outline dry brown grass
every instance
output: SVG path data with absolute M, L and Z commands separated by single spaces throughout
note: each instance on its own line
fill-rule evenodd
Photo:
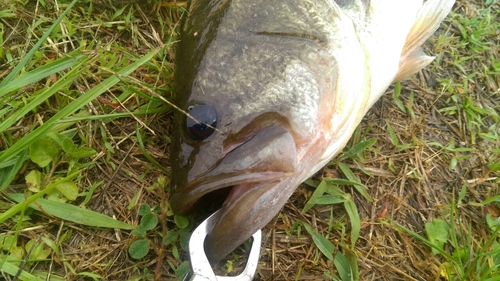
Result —
M 468 118 L 462 110 L 452 116 L 439 110 L 456 104 L 452 97 L 456 95 L 463 99 L 467 94 L 479 106 L 500 112 L 500 75 L 479 75 L 466 79 L 469 73 L 483 73 L 493 59 L 499 62 L 500 33 L 485 37 L 491 44 L 489 50 L 466 54 L 467 48 L 457 47 L 460 42 L 460 31 L 450 23 L 450 16 L 426 46 L 428 52 L 439 56 L 437 63 L 403 82 L 400 98 L 404 105 L 411 104 L 411 111 L 402 112 L 392 100 L 393 88 L 370 110 L 350 144 L 371 138 L 378 138 L 374 148 L 363 153 L 363 159 L 349 159 L 344 161 L 367 187 L 374 201 L 370 203 L 348 187 L 343 188 L 355 198 L 362 226 L 361 235 L 355 247 L 361 280 L 446 280 L 441 277 L 442 258 L 432 255 L 430 248 L 395 226 L 393 221 L 425 236 L 425 222 L 445 216 L 452 198 L 457 195 L 463 185 L 467 186 L 466 202 L 479 202 L 500 194 L 499 173 L 486 168 L 493 158 L 500 159 L 491 149 L 500 147 L 500 139 L 490 140 L 477 136 L 477 128 L 466 125 Z M 128 247 L 136 238 L 127 231 L 91 228 L 37 214 L 31 214 L 34 228 L 21 234 L 26 239 L 43 234 L 61 242 L 61 255 L 46 262 L 40 262 L 32 268 L 64 276 L 69 280 L 92 280 L 88 277 L 74 275 L 64 261 L 77 271 L 98 274 L 105 280 L 146 280 L 145 270 L 154 274 L 156 280 L 175 280 L 175 269 L 186 259 L 186 253 L 163 243 L 162 236 L 177 228 L 172 216 L 168 212 L 168 191 L 155 184 L 168 181 L 169 175 L 151 164 L 139 147 L 136 132 L 137 128 L 143 132 L 145 149 L 157 162 L 168 169 L 170 114 L 162 113 L 108 121 L 98 120 L 79 122 L 77 126 L 89 145 L 100 152 L 93 160 L 94 167 L 85 171 L 79 184 L 84 191 L 100 180 L 104 183 L 95 190 L 87 207 L 134 225 L 140 223 L 136 207 L 144 203 L 162 208 L 159 213 L 160 225 L 147 236 L 154 247 L 144 259 L 134 260 L 128 254 Z M 337 245 L 342 236 L 342 227 L 335 227 L 328 233 L 328 222 L 332 213 L 337 226 L 350 227 L 342 206 L 317 206 L 305 214 L 300 212 L 314 190 L 302 184 L 281 212 L 263 231 L 263 242 L 256 280 L 327 280 L 324 272 L 336 273 L 333 264 L 319 252 L 305 231 L 298 238 L 297 233 L 288 234 L 295 221 L 307 222 Z M 96 1 L 93 14 L 81 19 L 81 36 L 93 40 L 113 42 L 130 52 L 143 55 L 152 48 L 163 46 L 172 32 L 164 23 L 176 23 L 180 15 L 174 5 L 185 5 L 184 1 L 165 1 L 154 5 L 136 1 Z M 58 15 L 50 1 L 48 10 L 30 0 L 26 9 L 16 11 L 18 18 L 1 20 L 5 24 L 4 45 L 10 48 L 29 48 L 36 38 L 26 39 L 26 28 L 43 15 L 54 18 Z M 472 237 L 478 241 L 488 236 L 484 216 L 500 208 L 493 204 L 490 209 L 464 204 L 460 218 L 465 225 L 472 225 Z M 100 14 L 111 13 L 129 3 L 134 7 L 137 29 L 133 32 L 119 30 L 116 26 L 94 25 Z M 162 95 L 170 97 L 172 72 L 145 67 L 134 74 L 137 79 L 165 90 Z M 119 94 L 119 89 L 112 89 L 88 107 L 93 114 L 128 108 L 140 102 L 131 98 L 114 109 L 109 103 Z M 473 18 L 484 5 L 483 1 L 458 1 L 453 11 L 468 18 Z M 438 142 L 446 146 L 452 141 L 457 147 L 476 148 L 470 152 L 451 152 L 429 143 Z M 386 121 L 394 131 L 400 145 L 411 144 L 406 149 L 397 150 L 391 140 Z M 342 176 L 333 163 L 316 176 Z M 486 115 L 478 128 L 484 130 L 498 122 Z M 66 44 L 46 47 L 46 52 L 67 52 Z M 172 69 L 173 51 L 165 51 L 166 68 Z M 9 191 L 23 190 L 24 183 L 21 175 Z M 52 114 L 53 108 L 46 104 L 40 111 L 43 118 Z M 88 78 L 86 88 L 99 82 L 101 78 L 97 76 Z M 13 229 L 15 222 L 7 220 L 0 232 Z M 6 75 L 12 66 L 3 64 L 0 70 L 0 78 Z M 20 123 L 20 127 L 37 122 L 34 115 Z M 470 55 L 471 59 L 457 65 L 457 59 Z M 452 157 L 459 157 L 457 165 L 450 169 Z M 115 151 L 111 153 L 105 142 L 109 142 Z M 172 251 L 179 250 L 180 260 Z M 498 1 L 493 9 L 500 10 Z

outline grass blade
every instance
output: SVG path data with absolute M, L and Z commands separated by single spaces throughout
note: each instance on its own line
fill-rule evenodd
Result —
M 322 181 L 316 188 L 316 189 L 309 200 L 305 205 L 302 211 L 302 215 L 303 214 L 310 210 L 315 204 L 311 202 L 311 201 L 316 199 L 320 197 L 325 193 L 327 186 L 326 182 L 324 181 Z
M 356 155 L 361 152 L 365 149 L 372 146 L 377 140 L 376 138 L 369 138 L 371 139 L 358 143 L 347 151 L 341 158 L 340 156 L 340 161 L 342 161 Z
M 38 277 L 26 271 L 22 270 L 17 266 L 13 264 L 8 261 L 3 261 L 0 265 L 0 272 L 4 272 L 12 276 L 16 276 L 20 270 L 20 273 L 18 277 L 19 280 L 26 281 L 43 281 L 46 279 Z M 53 275 L 51 278 L 52 281 L 54 276 L 54 280 L 65 280 L 61 277 Z
M 333 253 L 335 249 L 335 247 L 332 242 L 331 242 L 326 238 L 314 230 L 309 224 L 305 223 L 303 223 L 304 226 L 306 230 L 311 236 L 315 244 L 318 248 L 329 260 L 333 261 Z
M 347 259 L 341 252 L 337 252 L 335 256 L 334 263 L 335 266 L 342 281 L 353 280 L 353 276 L 351 267 Z
M 360 183 L 359 179 L 356 176 L 348 166 L 341 162 L 340 163 L 339 161 L 338 166 L 346 177 L 348 178 L 350 182 L 354 182 L 359 183 L 353 185 L 356 189 L 364 198 L 370 202 L 374 201 L 373 200 L 369 194 L 366 186 Z
M 324 196 L 313 198 L 312 198 L 307 202 L 310 204 L 326 205 L 333 204 L 337 204 L 342 203 L 346 200 L 345 199 L 343 196 L 337 195 L 322 195 Z
M 129 230 L 134 228 L 134 227 L 126 223 L 114 219 L 108 216 L 86 209 L 81 208 L 73 205 L 61 202 L 39 198 L 34 202 L 28 206 L 34 209 L 43 212 L 58 218 L 84 225 L 96 227 L 110 228 L 127 229 Z M 17 193 L 15 194 L 8 194 L 10 198 L 19 203 L 24 201 L 24 194 Z
M 361 225 L 359 215 L 355 204 L 352 200 L 346 200 L 344 203 L 344 207 L 346 210 L 350 219 L 351 223 L 352 230 L 351 231 L 351 242 L 352 246 L 354 246 L 359 237 L 360 233 Z
M 5 166 L 4 165 L 0 165 L 0 190 L 5 190 L 10 184 L 14 179 L 20 170 L 23 166 L 25 162 L 28 158 L 28 152 L 29 151 L 25 150 L 22 152 L 16 157 L 7 162 Z

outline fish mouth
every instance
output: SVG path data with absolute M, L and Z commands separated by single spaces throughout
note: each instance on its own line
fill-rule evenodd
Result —
M 214 195 L 221 198 L 222 205 L 209 226 L 211 230 L 205 242 L 205 249 L 210 262 L 218 262 L 269 222 L 281 208 L 293 192 L 300 179 L 296 176 L 298 168 L 297 150 L 294 138 L 290 132 L 282 126 L 272 126 L 262 130 L 247 141 L 226 154 L 216 166 L 208 172 L 196 171 L 193 167 L 190 171 L 201 175 L 180 188 L 175 188 L 171 195 L 171 208 L 177 213 L 189 213 L 205 203 L 212 203 Z
M 297 172 L 297 151 L 294 138 L 290 132 L 283 126 L 272 126 L 263 129 L 247 140 L 230 151 L 207 171 L 206 164 L 197 160 L 187 173 L 179 176 L 185 178 L 183 183 L 178 177 L 171 196 L 171 207 L 176 213 L 183 214 L 191 213 L 202 204 L 205 199 L 215 193 L 222 193 L 217 195 L 227 197 L 226 201 L 231 200 L 232 196 L 228 197 L 229 193 L 240 194 L 239 190 L 242 186 L 257 185 L 261 183 L 277 181 L 292 175 Z

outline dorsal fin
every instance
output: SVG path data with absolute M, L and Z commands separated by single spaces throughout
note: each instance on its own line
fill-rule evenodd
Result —
M 420 48 L 424 43 L 438 28 L 441 23 L 450 11 L 455 1 L 456 0 L 428 0 L 418 12 L 416 20 L 407 37 L 401 56 L 400 63 L 400 67 L 394 81 L 399 81 L 415 73 L 429 64 L 435 58 L 425 54 Z

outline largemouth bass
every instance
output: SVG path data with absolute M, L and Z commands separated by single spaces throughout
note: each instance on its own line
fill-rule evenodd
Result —
M 451 9 L 454 0 L 372 0 L 192 0 L 190 4 L 187 17 L 183 24 L 176 53 L 175 91 L 177 104 L 181 110 L 175 112 L 171 151 L 171 207 L 175 213 L 186 214 L 194 211 L 218 197 L 224 201 L 206 241 L 206 251 L 212 263 L 218 261 L 268 223 L 279 211 L 300 183 L 315 173 L 343 148 L 367 111 L 379 98 L 393 81 L 402 79 L 428 65 L 433 59 L 418 49 L 438 27 Z

